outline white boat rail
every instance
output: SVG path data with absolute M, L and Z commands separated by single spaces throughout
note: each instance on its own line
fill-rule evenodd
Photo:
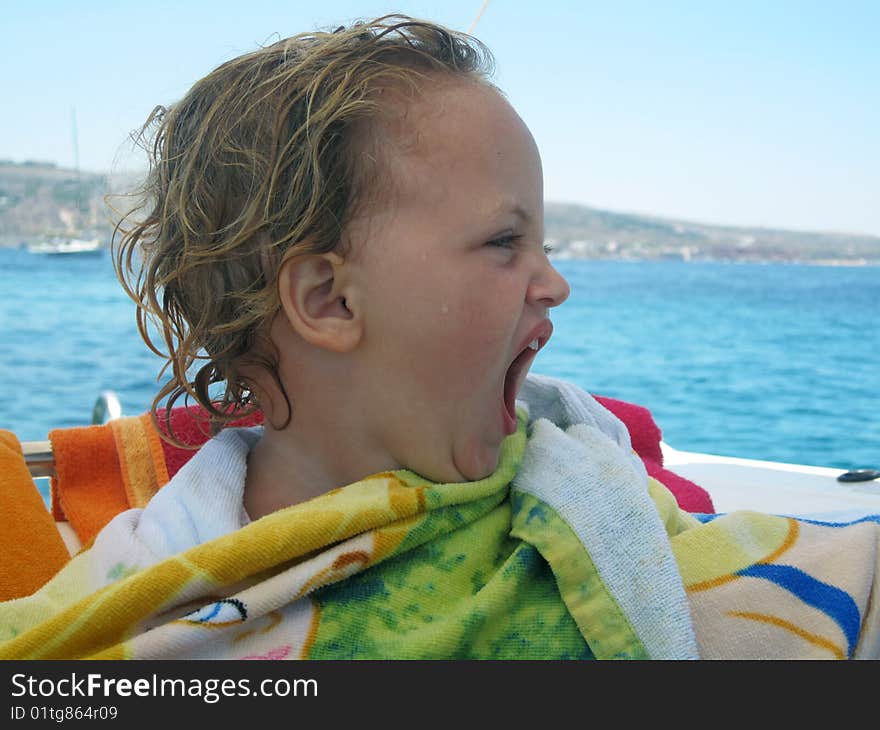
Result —
M 864 470 L 863 481 L 842 481 L 841 477 L 851 473 L 841 469 L 716 455 L 696 452 L 680 451 L 661 441 L 665 468 L 697 484 L 709 492 L 716 512 L 720 513 L 738 510 L 754 510 L 773 514 L 796 515 L 813 515 L 838 511 L 859 511 L 880 514 L 880 471 Z

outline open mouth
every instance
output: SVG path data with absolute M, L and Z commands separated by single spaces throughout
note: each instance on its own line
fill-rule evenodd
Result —
M 549 339 L 553 329 L 548 319 L 532 333 L 532 338 L 529 342 L 519 353 L 508 368 L 504 381 L 503 396 L 503 402 L 505 417 L 505 431 L 509 434 L 516 430 L 517 421 L 515 407 L 516 398 L 526 378 L 529 369 L 536 355 Z
M 515 409 L 515 403 L 516 397 L 526 377 L 528 370 L 538 351 L 536 339 L 515 358 L 507 372 L 504 383 L 504 405 L 508 415 L 515 425 L 516 420 Z

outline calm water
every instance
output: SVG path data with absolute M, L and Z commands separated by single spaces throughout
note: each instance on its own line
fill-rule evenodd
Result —
M 570 379 L 593 393 L 628 400 L 650 408 L 668 443 L 679 449 L 841 468 L 880 467 L 880 326 L 880 269 L 719 263 L 557 261 L 557 266 L 573 286 L 570 300 L 553 313 L 555 332 L 549 346 L 539 354 L 532 370 Z M 0 427 L 12 430 L 23 440 L 43 440 L 52 428 L 88 424 L 95 399 L 105 388 L 117 392 L 126 415 L 148 410 L 161 362 L 143 346 L 134 326 L 134 308 L 115 281 L 109 255 L 71 259 L 36 256 L 23 250 L 0 249 Z

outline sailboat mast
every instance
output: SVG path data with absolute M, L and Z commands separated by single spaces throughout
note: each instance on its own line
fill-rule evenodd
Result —
M 81 184 L 79 163 L 78 144 L 78 136 L 76 120 L 76 112 L 75 107 L 71 107 L 71 117 L 72 139 L 74 158 L 74 165 L 76 186 L 77 214 L 81 217 L 83 213 Z

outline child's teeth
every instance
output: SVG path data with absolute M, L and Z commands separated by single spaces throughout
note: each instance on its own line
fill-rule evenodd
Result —
M 539 344 L 538 339 L 536 339 L 529 343 L 528 347 L 532 349 L 537 351 L 539 348 Z

